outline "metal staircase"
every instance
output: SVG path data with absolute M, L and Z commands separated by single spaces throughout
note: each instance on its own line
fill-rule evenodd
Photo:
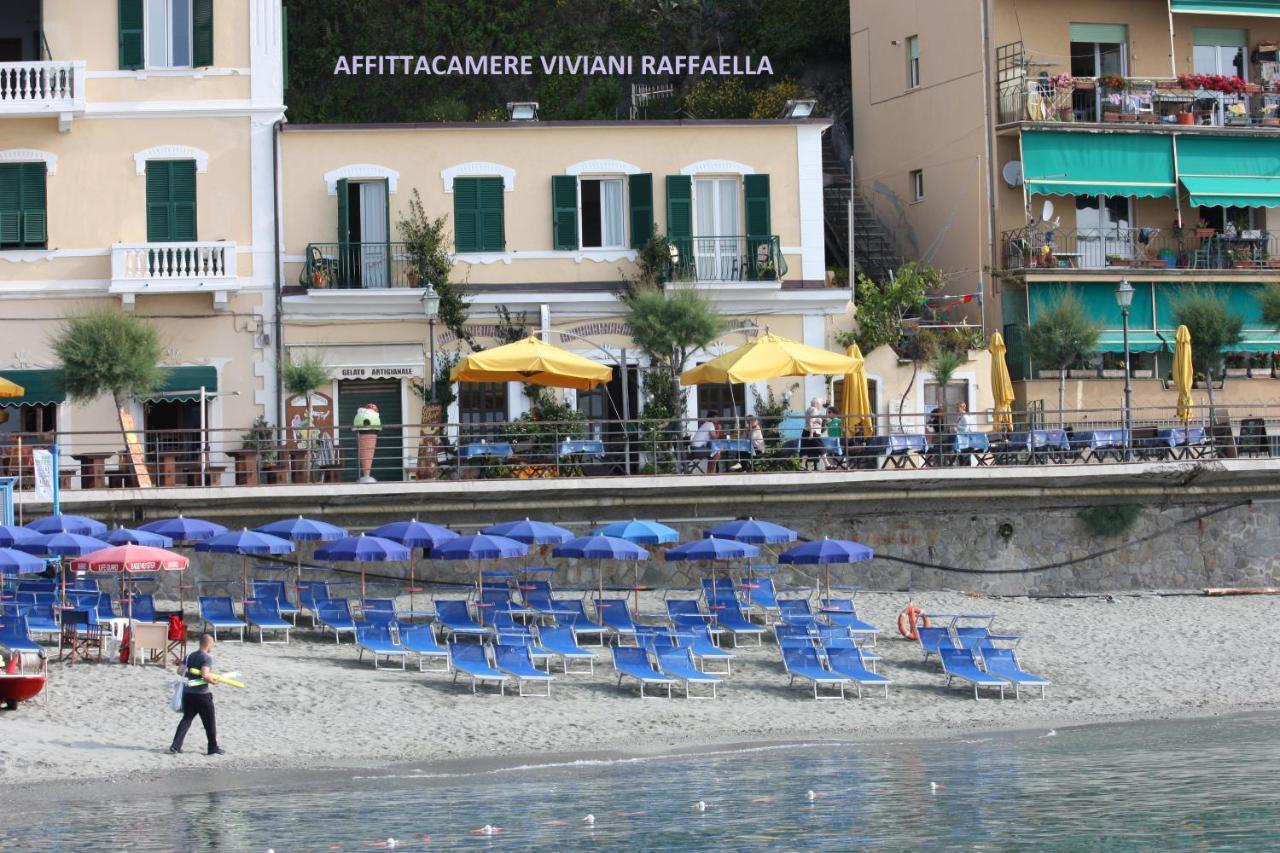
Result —
M 880 223 L 873 210 L 856 188 L 850 187 L 852 206 L 854 242 L 854 263 L 855 271 L 875 280 L 886 280 L 892 271 L 896 271 L 904 262 L 893 243 L 888 233 Z

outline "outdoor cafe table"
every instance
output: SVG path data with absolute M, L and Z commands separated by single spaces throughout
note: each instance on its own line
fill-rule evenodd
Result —
M 929 448 L 927 436 L 921 433 L 909 434 L 904 433 L 872 436 L 861 446 L 860 455 L 881 460 L 875 467 L 889 467 L 902 468 L 911 465 L 911 454 L 927 454 Z
M 991 444 L 991 449 L 997 463 L 1043 462 L 1050 460 L 1054 452 L 1064 453 L 1071 450 L 1066 431 L 1059 429 L 1010 432 L 1005 439 Z
M 722 438 L 710 440 L 710 448 L 713 453 L 720 453 L 723 458 L 736 461 L 743 462 L 750 460 L 755 455 L 751 440 L 746 438 Z
M 963 455 L 970 454 L 979 460 L 980 465 L 985 461 L 990 450 L 990 442 L 987 434 L 982 432 L 964 432 L 943 435 L 941 442 L 943 454 L 942 463 L 947 464 L 959 462 Z M 938 460 L 925 455 L 926 464 L 935 464 Z M 966 459 L 964 464 L 968 464 Z
M 514 455 L 514 450 L 511 444 L 507 442 L 480 442 L 459 445 L 458 458 L 459 463 L 468 462 L 474 462 L 481 466 L 481 476 L 485 476 L 491 464 L 508 460 Z
M 81 467 L 81 489 L 94 489 L 105 488 L 106 484 L 105 470 L 107 461 L 116 455 L 115 451 L 109 452 L 89 452 L 73 454 L 73 458 L 79 462 Z
M 1094 459 L 1101 461 L 1112 455 L 1118 460 L 1122 458 L 1124 450 L 1129 444 L 1127 431 L 1120 428 L 1075 431 L 1069 440 L 1072 449 L 1077 450 L 1085 462 Z
M 1139 448 L 1159 458 L 1171 458 L 1176 459 L 1201 457 L 1210 450 L 1206 429 L 1202 427 L 1187 427 L 1185 428 L 1162 428 L 1157 430 L 1155 437 L 1138 439 Z

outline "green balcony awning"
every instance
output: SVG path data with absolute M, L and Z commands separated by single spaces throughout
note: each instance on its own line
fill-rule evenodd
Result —
M 1179 136 L 1176 140 L 1179 180 L 1188 191 L 1192 206 L 1280 207 L 1280 143 L 1266 138 L 1247 137 Z
M 23 388 L 25 393 L 20 397 L 0 399 L 0 405 L 13 406 L 58 404 L 65 401 L 66 396 L 62 381 L 61 371 L 56 369 L 4 369 L 0 375 Z
M 1172 351 L 1174 338 L 1173 333 L 1167 333 L 1164 340 L 1153 331 L 1131 331 L 1129 335 L 1129 352 L 1157 352 Z M 1097 349 L 1101 352 L 1124 352 L 1123 330 L 1117 330 L 1107 329 L 1100 335 Z
M 1173 13 L 1199 13 L 1206 14 L 1275 17 L 1280 17 L 1280 0 L 1171 0 L 1170 6 Z
M 1146 197 L 1176 197 L 1176 188 L 1173 147 L 1170 135 L 1045 131 L 1028 131 L 1022 134 L 1023 171 L 1028 193 L 1051 195 L 1105 195 Z
M 216 368 L 209 366 L 181 366 L 167 369 L 166 375 L 160 386 L 144 396 L 145 400 L 152 402 L 185 402 L 198 400 L 200 396 L 200 389 L 204 388 L 206 395 L 215 393 L 218 389 Z

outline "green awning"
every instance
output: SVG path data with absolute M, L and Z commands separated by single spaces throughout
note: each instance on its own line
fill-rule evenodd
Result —
M 211 366 L 181 366 L 167 369 L 166 375 L 160 386 L 144 396 L 145 400 L 153 402 L 184 402 L 198 400 L 200 396 L 200 389 L 204 388 L 206 394 L 213 394 L 218 390 L 217 377 L 217 369 Z
M 1262 318 L 1260 297 L 1263 284 L 1251 282 L 1233 283 L 1171 283 L 1160 283 L 1155 292 L 1156 325 L 1161 332 L 1172 341 L 1177 325 L 1176 313 L 1178 303 L 1193 292 L 1210 291 L 1225 302 L 1229 310 L 1244 319 L 1242 341 L 1232 351 L 1280 351 L 1280 333 L 1268 326 Z
M 0 373 L 4 378 L 23 388 L 25 393 L 20 397 L 0 399 L 0 405 L 6 406 L 43 405 L 64 403 L 66 396 L 60 369 L 3 369 Z
M 1149 331 L 1131 331 L 1129 337 L 1129 346 L 1130 352 L 1157 352 L 1172 351 L 1174 338 L 1172 333 L 1165 334 L 1166 340 L 1162 340 L 1156 333 Z M 1124 352 L 1123 330 L 1106 330 L 1099 336 L 1098 347 L 1099 352 Z
M 1280 0 L 1171 0 L 1171 10 L 1175 13 L 1201 13 L 1205 14 L 1280 17 Z
M 1280 207 L 1280 142 L 1266 138 L 1197 136 L 1188 136 L 1176 138 L 1179 180 L 1188 191 L 1192 206 Z
M 1176 197 L 1176 188 L 1173 149 L 1170 135 L 1149 134 L 1046 131 L 1027 131 L 1022 134 L 1023 171 L 1028 192 L 1035 194 L 1136 196 L 1141 197 Z

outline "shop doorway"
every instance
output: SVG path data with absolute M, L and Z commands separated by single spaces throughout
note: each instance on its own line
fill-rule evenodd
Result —
M 338 383 L 338 420 L 340 453 L 343 481 L 354 482 L 358 477 L 358 459 L 355 434 L 351 428 L 357 409 L 370 403 L 377 406 L 383 427 L 378 438 L 374 459 L 372 474 L 379 481 L 397 481 L 404 480 L 402 384 L 400 380 L 343 380 Z

